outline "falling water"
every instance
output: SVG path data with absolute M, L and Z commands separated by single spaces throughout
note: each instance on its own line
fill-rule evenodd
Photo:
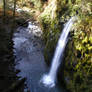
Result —
M 51 67 L 49 74 L 43 76 L 43 78 L 41 80 L 42 83 L 46 85 L 44 86 L 47 86 L 51 87 L 55 86 L 56 76 L 58 67 L 59 67 L 61 59 L 60 61 L 60 58 L 62 55 L 65 48 L 67 42 L 67 38 L 70 30 L 73 24 L 76 19 L 76 17 L 72 17 L 66 24 L 62 32 L 60 37 L 55 51 L 54 56 L 52 60 L 52 64 Z

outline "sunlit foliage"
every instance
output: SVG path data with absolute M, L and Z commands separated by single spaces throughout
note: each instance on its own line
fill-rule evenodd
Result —
M 46 46 L 45 53 L 45 57 L 47 62 L 50 62 L 52 57 L 53 57 L 53 53 L 55 49 L 56 44 L 60 34 L 61 29 L 63 28 L 63 24 L 67 22 L 66 21 L 72 16 L 75 16 L 75 14 L 78 18 L 78 20 L 71 31 L 70 36 L 71 34 L 71 40 L 69 40 L 69 41 L 66 48 L 64 60 L 65 64 L 64 75 L 65 79 L 68 79 L 68 83 L 66 80 L 67 88 L 69 89 L 73 92 L 91 92 L 92 90 L 91 88 L 92 84 L 92 77 L 91 79 L 92 73 L 92 5 L 91 0 L 55 0 L 50 1 L 55 3 L 51 3 L 46 7 L 44 11 L 41 15 L 40 17 L 42 28 L 44 32 L 43 38 L 44 38 Z M 53 18 L 52 16 L 52 12 L 54 16 Z

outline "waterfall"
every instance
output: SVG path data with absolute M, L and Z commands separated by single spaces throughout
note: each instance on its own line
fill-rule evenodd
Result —
M 42 83 L 46 85 L 44 86 L 48 86 L 51 87 L 55 86 L 56 77 L 57 73 L 57 70 L 60 64 L 61 59 L 60 61 L 60 59 L 63 54 L 67 41 L 67 38 L 70 30 L 73 24 L 76 19 L 76 15 L 75 17 L 71 17 L 67 23 L 65 25 L 64 29 L 63 29 L 59 39 L 58 42 L 58 44 L 57 44 L 53 59 L 52 60 L 51 68 L 48 74 L 43 76 L 43 78 L 41 80 Z

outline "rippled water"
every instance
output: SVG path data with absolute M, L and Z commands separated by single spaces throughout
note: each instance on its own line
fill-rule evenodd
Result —
M 43 47 L 42 42 L 40 38 L 42 33 L 41 29 L 37 26 L 31 23 L 30 22 L 28 28 L 19 27 L 17 30 L 18 31 L 14 33 L 14 35 L 13 40 L 15 45 L 14 46 L 15 49 L 14 50 L 16 56 L 16 60 L 15 61 L 17 64 L 15 68 L 21 70 L 21 72 L 16 76 L 26 77 L 27 79 L 26 83 L 28 88 L 30 91 L 31 92 L 65 92 L 63 91 L 57 86 L 56 86 L 52 88 L 44 87 L 44 85 L 40 83 L 40 80 L 43 74 L 47 72 L 48 72 L 48 68 L 45 63 L 44 58 L 42 51 L 43 51 Z M 26 88 L 24 92 L 28 92 L 26 90 Z

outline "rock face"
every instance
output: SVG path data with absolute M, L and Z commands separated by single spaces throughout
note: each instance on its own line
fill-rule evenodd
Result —
M 0 26 L 0 92 L 4 92 L 4 90 L 8 89 L 12 84 L 14 82 L 18 79 L 15 72 L 14 67 L 15 62 L 14 64 L 14 62 L 15 58 L 13 54 L 13 42 L 11 38 L 10 40 L 10 34 L 11 28 L 8 26 L 11 24 L 8 23 L 7 25 L 3 23 L 1 17 L 0 19 L 0 23 L 1 21 Z
M 45 47 L 44 55 L 47 63 L 50 64 L 51 58 L 53 57 L 53 53 L 55 49 L 56 44 L 62 29 L 67 20 L 72 16 L 77 15 L 78 17 L 78 21 L 76 21 L 76 25 L 75 23 L 71 31 L 69 36 L 69 40 L 66 47 L 65 54 L 63 61 L 64 62 L 63 69 L 63 73 L 62 75 L 60 71 L 59 74 L 59 80 L 63 77 L 65 81 L 66 85 L 67 88 L 73 92 L 83 92 L 81 91 L 87 92 L 91 92 L 92 90 L 90 87 L 92 83 L 92 78 L 91 80 L 92 72 L 92 35 L 92 8 L 91 1 L 87 0 L 86 1 L 80 0 L 79 1 L 75 0 L 76 1 L 72 0 L 52 0 L 45 9 L 44 11 L 39 17 L 41 24 L 43 32 L 43 37 L 45 41 L 46 46 Z M 55 9 L 52 9 L 53 8 Z

